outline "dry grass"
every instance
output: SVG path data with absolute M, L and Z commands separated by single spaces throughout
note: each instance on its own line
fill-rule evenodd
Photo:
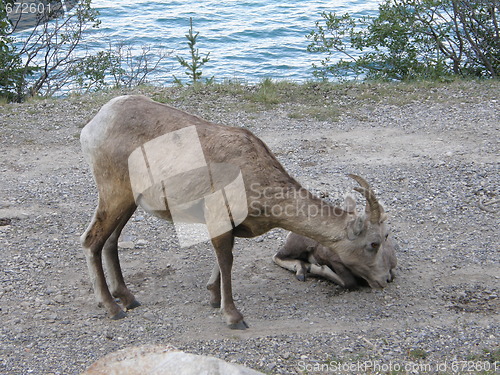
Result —
M 342 113 L 358 118 L 363 115 L 359 108 L 381 105 L 405 106 L 414 103 L 478 103 L 497 100 L 500 89 L 500 80 L 457 80 L 449 82 L 422 81 L 408 82 L 351 82 L 341 83 L 315 82 L 297 83 L 267 79 L 256 85 L 247 85 L 238 81 L 210 84 L 201 84 L 185 87 L 164 87 L 142 86 L 131 89 L 112 90 L 83 95 L 72 95 L 66 100 L 76 101 L 81 105 L 97 108 L 113 97 L 125 94 L 144 94 L 157 101 L 177 106 L 193 107 L 193 103 L 200 103 L 201 109 L 210 110 L 202 107 L 220 102 L 221 106 L 217 110 L 228 113 L 242 110 L 250 114 L 279 108 L 287 112 L 289 118 L 297 119 L 312 118 L 322 121 L 338 121 Z M 0 107 L 3 112 L 11 111 L 15 105 L 0 101 Z M 41 99 L 30 99 L 38 103 Z M 50 101 L 59 99 L 43 99 Z

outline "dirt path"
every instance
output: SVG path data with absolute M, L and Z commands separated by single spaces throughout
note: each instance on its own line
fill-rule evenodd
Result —
M 228 331 L 217 311 L 209 307 L 205 286 L 215 259 L 207 243 L 180 250 L 172 226 L 138 210 L 124 231 L 121 258 L 126 280 L 143 305 L 118 322 L 107 320 L 104 311 L 95 305 L 79 240 L 96 204 L 96 193 L 90 173 L 81 155 L 78 137 L 80 129 L 107 99 L 103 95 L 0 106 L 1 172 L 0 218 L 10 218 L 10 225 L 0 226 L 0 374 L 77 374 L 105 354 L 127 346 L 154 343 L 168 343 L 193 353 L 212 355 L 266 372 L 281 374 L 339 372 L 337 366 L 346 373 L 382 373 L 402 371 L 456 373 L 495 372 L 495 361 L 500 361 L 500 329 L 498 203 L 487 206 L 494 213 L 479 209 L 479 202 L 487 203 L 498 199 L 500 180 L 499 130 L 500 122 L 499 84 L 467 83 L 433 87 L 433 95 L 427 99 L 427 88 L 416 88 L 416 99 L 393 103 L 400 90 L 391 86 L 383 87 L 385 96 L 374 102 L 381 88 L 367 87 L 371 99 L 354 99 L 336 121 L 320 121 L 311 116 L 296 117 L 297 104 L 286 102 L 253 110 L 234 110 L 234 103 L 241 99 L 212 93 L 198 93 L 189 99 L 173 91 L 173 104 L 218 122 L 247 127 L 267 143 L 289 172 L 314 192 L 328 192 L 330 201 L 336 202 L 354 186 L 345 174 L 355 173 L 367 178 L 381 198 L 389 214 L 393 234 L 400 246 L 397 280 L 383 291 L 361 290 L 347 292 L 327 281 L 311 278 L 303 283 L 272 263 L 271 256 L 283 242 L 286 233 L 276 229 L 257 239 L 238 239 L 235 248 L 234 283 L 235 299 L 251 328 L 245 331 Z M 318 97 L 333 106 L 341 99 Z M 456 367 L 470 360 L 469 368 Z

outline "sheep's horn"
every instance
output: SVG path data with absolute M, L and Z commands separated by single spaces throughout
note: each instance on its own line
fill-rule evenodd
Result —
M 362 188 L 356 187 L 353 189 L 364 195 L 367 201 L 368 206 L 370 210 L 370 222 L 374 224 L 379 223 L 381 216 L 381 212 L 379 203 L 375 196 L 374 192 L 370 187 L 367 181 L 361 177 L 353 174 L 349 174 L 348 176 L 358 182 Z

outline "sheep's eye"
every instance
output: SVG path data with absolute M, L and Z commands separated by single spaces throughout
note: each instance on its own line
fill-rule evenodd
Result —
M 377 249 L 380 245 L 380 244 L 376 242 L 372 242 L 371 245 L 372 249 Z

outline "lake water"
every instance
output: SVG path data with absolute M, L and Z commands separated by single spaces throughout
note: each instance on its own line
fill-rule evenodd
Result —
M 91 5 L 99 11 L 101 24 L 98 29 L 87 30 L 76 52 L 80 55 L 107 49 L 115 50 L 122 43 L 124 51 L 131 51 L 134 56 L 141 56 L 145 47 L 149 50 L 149 64 L 156 62 L 158 54 L 165 53 L 169 54 L 148 78 L 149 82 L 161 85 L 172 84 L 174 75 L 186 82 L 185 68 L 181 67 L 175 56 L 190 58 L 186 35 L 189 30 L 189 23 L 192 16 L 194 32 L 199 32 L 198 45 L 201 57 L 210 52 L 210 60 L 202 69 L 204 78 L 215 77 L 215 81 L 236 80 L 255 84 L 266 78 L 279 80 L 302 81 L 313 79 L 313 62 L 319 63 L 324 56 L 307 52 L 308 41 L 306 35 L 314 29 L 316 21 L 320 21 L 322 12 L 332 12 L 338 14 L 349 13 L 356 17 L 377 16 L 380 0 L 338 0 L 334 1 L 318 0 L 307 1 L 301 0 L 200 0 L 196 2 L 183 0 L 159 1 L 135 0 L 93 0 Z M 32 31 L 27 30 L 17 35 L 21 39 Z
M 202 69 L 204 78 L 214 76 L 216 80 L 237 79 L 252 83 L 258 82 L 265 78 L 282 79 L 301 81 L 312 79 L 312 63 L 321 61 L 321 56 L 306 52 L 308 41 L 305 36 L 314 28 L 316 21 L 320 20 L 322 11 L 329 11 L 341 14 L 348 12 L 357 16 L 376 15 L 380 0 L 338 0 L 334 1 L 272 0 L 200 0 L 196 2 L 179 0 L 165 1 L 125 0 L 94 0 L 92 5 L 100 11 L 101 26 L 98 31 L 93 31 L 87 40 L 88 46 L 92 49 L 108 48 L 121 42 L 131 46 L 138 53 L 143 45 L 149 46 L 153 52 L 163 49 L 171 52 L 171 57 L 166 59 L 159 68 L 157 76 L 152 80 L 156 83 L 165 84 L 172 83 L 172 75 L 185 79 L 185 69 L 181 68 L 174 56 L 178 55 L 188 58 L 189 54 L 185 36 L 189 29 L 189 17 L 193 18 L 194 30 L 200 32 L 197 46 L 202 56 L 210 51 L 210 60 Z
M 214 76 L 216 80 L 235 79 L 255 83 L 267 78 L 301 81 L 312 79 L 312 63 L 321 61 L 321 56 L 306 52 L 308 41 L 304 36 L 314 29 L 316 21 L 320 20 L 322 11 L 329 11 L 341 14 L 348 12 L 357 16 L 376 15 L 380 0 L 339 0 L 335 1 L 271 0 L 199 0 L 195 3 L 190 1 L 157 1 L 135 0 L 116 1 L 106 0 L 94 0 L 92 5 L 100 11 L 101 26 L 99 30 L 92 33 L 88 40 L 90 49 L 107 48 L 120 42 L 130 45 L 138 54 L 143 45 L 149 46 L 154 53 L 162 49 L 171 52 L 171 57 L 166 59 L 159 68 L 157 76 L 152 80 L 158 83 L 171 83 L 173 75 L 185 79 L 184 70 L 174 57 L 178 55 L 188 58 L 189 54 L 185 35 L 189 29 L 189 18 L 193 17 L 193 28 L 200 33 L 197 46 L 203 56 L 210 51 L 210 60 L 202 69 L 204 78 Z

